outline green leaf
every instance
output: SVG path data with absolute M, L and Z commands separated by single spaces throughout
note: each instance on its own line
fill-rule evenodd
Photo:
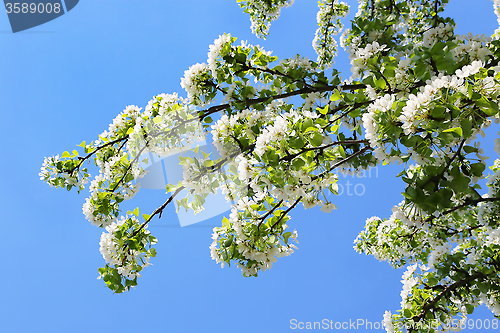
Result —
M 468 188 L 468 187 L 470 180 L 468 177 L 464 176 L 454 177 L 452 184 L 451 185 L 454 190 L 459 193 L 465 192 Z
M 375 86 L 380 89 L 382 90 L 385 89 L 386 85 L 386 81 L 381 77 L 381 78 L 375 80 Z
M 342 98 L 341 97 L 339 90 L 335 90 L 333 94 L 330 97 L 330 101 L 336 101 Z
M 452 128 L 442 131 L 445 132 L 452 132 L 460 136 L 462 136 L 463 132 L 461 127 L 454 127 L 456 128 Z
M 302 124 L 301 126 L 301 130 L 303 131 L 308 128 L 311 127 L 313 127 L 313 121 L 311 119 L 307 118 Z
M 430 111 L 430 115 L 434 118 L 440 118 L 445 114 L 446 110 L 446 108 L 442 106 L 437 106 L 431 110 Z
M 341 157 L 345 159 L 346 157 L 345 151 L 343 147 L 344 146 L 338 145 L 335 150 L 339 153 Z
M 321 145 L 323 141 L 323 137 L 322 135 L 318 133 L 314 133 L 310 139 L 310 143 L 315 147 L 317 147 Z
M 283 237 L 286 244 L 288 244 L 288 241 L 292 234 L 291 232 L 287 232 L 283 234 Z
M 419 62 L 416 67 L 415 66 L 414 73 L 415 77 L 420 78 L 421 78 L 426 74 L 427 70 L 427 65 L 423 62 Z
M 305 134 L 311 132 L 317 132 L 320 130 L 316 127 L 314 126 L 310 126 L 312 127 L 308 127 L 305 131 L 302 132 Z
M 437 279 L 433 277 L 429 278 L 427 280 L 427 285 L 431 287 L 435 286 L 439 282 L 438 279 Z
M 386 78 L 388 77 L 391 78 L 389 77 L 394 77 L 395 75 L 395 70 L 392 68 L 388 68 L 386 67 L 383 73 Z
M 470 137 L 472 132 L 472 122 L 468 119 L 462 119 L 461 123 L 461 127 L 463 131 L 463 136 L 466 138 Z
M 299 137 L 297 138 L 292 138 L 289 143 L 289 146 L 292 148 L 299 149 L 303 147 L 304 147 L 305 143 L 303 139 Z
M 305 162 L 301 157 L 294 159 L 292 163 L 292 168 L 296 171 L 300 170 L 306 163 Z
M 473 163 L 475 164 L 471 164 L 471 172 L 474 176 L 479 177 L 481 176 L 486 167 L 485 164 L 481 163 Z
M 322 114 L 326 115 L 329 111 L 329 104 L 328 104 L 323 108 L 317 108 L 321 114 Z

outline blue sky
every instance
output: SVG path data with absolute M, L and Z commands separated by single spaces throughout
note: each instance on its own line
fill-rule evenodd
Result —
M 144 272 L 137 289 L 115 296 L 97 277 L 97 268 L 105 265 L 98 246 L 101 230 L 87 222 L 80 210 L 88 191 L 80 194 L 53 189 L 39 180 L 38 173 L 44 157 L 74 149 L 82 140 L 93 141 L 125 106 L 132 104 L 144 107 L 155 94 L 178 92 L 184 95 L 179 83 L 184 71 L 194 63 L 206 61 L 209 44 L 224 32 L 263 46 L 282 59 L 299 54 L 315 59 L 311 43 L 316 27 L 316 0 L 298 0 L 272 25 L 270 37 L 265 42 L 251 35 L 249 19 L 234 1 L 83 0 L 70 12 L 55 20 L 29 30 L 12 34 L 6 14 L 0 14 L 0 90 L 2 133 L 0 173 L 2 252 L 0 276 L 0 332 L 130 332 L 138 330 L 155 332 L 289 332 L 291 319 L 306 322 L 326 319 L 341 322 L 360 319 L 380 322 L 385 309 L 395 311 L 399 308 L 402 271 L 353 251 L 352 244 L 367 218 L 374 215 L 388 217 L 392 206 L 402 201 L 403 184 L 395 178 L 400 167 L 380 167 L 367 178 L 341 178 L 339 184 L 346 186 L 348 181 L 364 195 L 345 193 L 338 197 L 338 209 L 327 215 L 318 210 L 296 209 L 289 226 L 299 232 L 299 249 L 292 256 L 280 259 L 271 270 L 255 278 L 244 278 L 236 267 L 222 269 L 211 260 L 209 250 L 211 228 L 220 223 L 221 216 L 181 229 L 172 206 L 149 226 L 158 241 L 158 255 Z M 490 0 L 454 0 L 447 11 L 456 18 L 459 33 L 491 34 L 497 25 Z M 165 201 L 165 194 L 158 190 L 144 190 L 129 204 L 140 205 L 142 214 L 150 212 Z M 347 59 L 342 55 L 335 66 L 350 75 Z M 493 318 L 487 309 L 481 308 L 470 318 Z

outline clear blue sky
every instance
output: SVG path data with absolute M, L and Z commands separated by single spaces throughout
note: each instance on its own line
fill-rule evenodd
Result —
M 269 40 L 257 40 L 251 33 L 249 19 L 233 1 L 84 0 L 68 13 L 53 21 L 26 31 L 12 34 L 6 13 L 0 14 L 0 91 L 2 135 L 0 174 L 1 211 L 0 332 L 111 332 L 290 332 L 290 319 L 307 322 L 326 319 L 340 322 L 359 319 L 381 322 L 384 310 L 394 311 L 399 308 L 402 273 L 375 259 L 354 252 L 352 245 L 366 218 L 376 215 L 386 217 L 391 214 L 391 207 L 402 200 L 403 184 L 395 178 L 399 168 L 381 167 L 368 178 L 341 178 L 340 185 L 361 184 L 365 194 L 361 196 L 344 194 L 338 197 L 338 209 L 327 215 L 318 210 L 296 209 L 289 225 L 299 232 L 299 249 L 292 256 L 280 259 L 271 270 L 255 278 L 244 278 L 236 267 L 222 269 L 210 259 L 209 247 L 212 227 L 220 222 L 221 216 L 190 227 L 180 228 L 173 208 L 151 223 L 150 230 L 158 239 L 158 255 L 144 272 L 137 289 L 115 296 L 97 277 L 97 268 L 105 265 L 98 246 L 101 230 L 87 222 L 80 210 L 88 191 L 80 194 L 53 189 L 39 180 L 38 173 L 44 157 L 71 150 L 83 140 L 94 140 L 126 105 L 134 104 L 144 107 L 152 96 L 161 93 L 182 92 L 179 83 L 184 71 L 194 63 L 206 61 L 208 46 L 224 31 L 263 46 L 281 58 L 298 54 L 315 59 L 311 43 L 316 27 L 316 0 L 298 0 L 272 25 Z M 456 17 L 459 33 L 491 34 L 497 25 L 490 0 L 452 0 L 448 12 Z M 163 191 L 143 190 L 133 203 L 139 205 L 142 213 L 150 212 L 166 200 Z M 337 67 L 350 75 L 346 57 L 337 59 Z M 471 318 L 493 318 L 487 309 L 481 308 Z

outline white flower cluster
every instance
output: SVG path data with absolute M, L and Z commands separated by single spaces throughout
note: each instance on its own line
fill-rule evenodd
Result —
M 204 210 L 203 205 L 207 196 L 211 193 L 216 193 L 218 189 L 226 179 L 227 175 L 220 172 L 209 172 L 203 165 L 203 161 L 209 161 L 209 159 L 199 158 L 188 158 L 190 157 L 184 159 L 181 163 L 183 167 L 183 177 L 182 184 L 189 192 L 188 196 L 181 200 L 177 201 L 179 205 L 184 207 L 184 208 L 193 210 L 195 214 L 199 213 Z
M 319 9 L 317 16 L 318 29 L 316 31 L 312 44 L 314 49 L 318 55 L 317 62 L 324 67 L 330 67 L 334 62 L 334 58 L 337 52 L 337 43 L 334 36 L 340 33 L 343 27 L 340 18 L 345 17 L 349 12 L 349 6 L 344 2 L 337 0 L 322 0 L 318 2 Z
M 192 103 L 197 104 L 203 104 L 199 100 L 199 95 L 203 92 L 199 84 L 201 80 L 199 76 L 203 75 L 208 74 L 210 68 L 207 64 L 203 63 L 197 63 L 193 65 L 188 69 L 184 72 L 184 76 L 181 79 L 181 86 L 187 93 L 188 97 Z
M 253 174 L 256 170 L 252 166 L 258 164 L 258 161 L 253 158 L 248 159 L 241 155 L 237 158 L 238 164 L 238 178 L 243 181 L 249 182 L 253 176 Z
M 205 137 L 198 119 L 194 116 L 187 106 L 188 100 L 179 98 L 177 94 L 160 94 L 150 100 L 143 115 L 137 118 L 137 122 L 127 142 L 127 150 L 130 156 L 130 171 L 134 179 L 138 179 L 144 176 L 148 172 L 143 169 L 144 164 L 150 164 L 149 158 L 151 154 L 164 157 L 183 152 L 190 149 L 195 142 L 205 141 Z M 139 188 L 129 183 L 122 184 L 122 191 L 123 199 L 127 199 L 136 192 Z M 129 163 L 125 157 L 122 157 L 124 163 Z M 105 166 L 100 166 L 102 171 Z
M 410 94 L 403 107 L 400 115 L 395 118 L 397 111 L 396 95 L 386 94 L 378 98 L 369 106 L 367 111 L 362 117 L 366 138 L 374 149 L 375 157 L 388 163 L 401 162 L 401 157 L 386 153 L 384 145 L 390 138 L 384 131 L 380 131 L 379 126 L 387 124 L 386 117 L 382 117 L 382 113 L 389 114 L 389 117 L 402 123 L 401 127 L 405 135 L 414 135 L 422 128 L 426 128 L 429 120 L 429 115 L 435 107 L 437 102 L 442 101 L 444 95 L 459 92 L 464 95 L 468 95 L 467 89 L 465 85 L 467 79 L 468 88 L 495 99 L 498 94 L 499 86 L 493 78 L 489 77 L 476 81 L 473 76 L 479 72 L 485 65 L 479 61 L 474 61 L 469 65 L 457 69 L 455 75 L 448 76 L 441 74 L 426 81 L 426 85 L 421 87 L 417 94 Z M 432 156 L 436 161 L 442 159 L 444 155 L 452 153 L 449 147 L 454 146 L 459 140 L 452 141 L 443 151 L 434 151 Z M 428 163 L 429 159 L 419 156 L 412 148 L 408 148 L 408 152 L 415 161 L 422 165 Z M 482 133 L 482 128 L 474 129 L 471 137 L 468 142 L 474 140 L 477 133 Z M 449 123 L 449 128 L 460 127 L 459 119 Z M 483 128 L 492 123 L 489 119 L 483 123 Z M 461 99 L 455 99 L 455 106 L 460 106 Z M 479 154 L 477 158 L 484 159 Z
M 395 331 L 394 324 L 393 326 L 392 319 L 392 314 L 391 312 L 386 310 L 383 316 L 383 321 L 384 327 L 387 333 L 394 333 Z
M 313 66 L 312 67 L 313 62 L 306 57 L 301 57 L 297 54 L 294 58 L 284 59 L 280 60 L 280 64 L 279 65 L 285 69 L 293 69 L 302 68 L 309 72 L 313 72 L 315 70 Z
M 426 115 L 429 110 L 428 106 L 436 99 L 441 98 L 440 89 L 443 88 L 449 88 L 463 91 L 464 87 L 463 88 L 464 79 L 458 75 L 448 76 L 443 75 L 439 77 L 433 77 L 425 86 L 421 87 L 420 91 L 417 95 L 411 94 L 406 102 L 406 104 L 403 108 L 403 114 L 397 119 L 403 123 L 402 127 L 406 135 L 414 134 L 419 127 L 426 122 Z
M 67 188 L 72 186 L 76 187 L 81 191 L 84 187 L 86 183 L 87 185 L 89 175 L 86 170 L 86 169 L 75 171 L 71 173 L 63 167 L 63 161 L 58 154 L 57 156 L 45 157 L 39 175 L 41 180 L 46 182 L 52 187 L 65 187 Z
M 386 154 L 383 147 L 384 145 L 379 135 L 378 130 L 378 113 L 383 113 L 388 112 L 392 110 L 395 99 L 395 95 L 385 94 L 384 96 L 377 99 L 369 106 L 367 112 L 362 116 L 363 126 L 365 130 L 365 137 L 369 142 L 371 147 L 374 148 L 374 154 L 377 159 L 382 160 L 388 159 L 390 163 L 391 162 L 400 161 L 400 158 L 396 156 L 390 156 Z
M 500 0 L 492 0 L 493 2 L 494 11 L 497 17 L 497 21 L 499 25 L 500 26 Z M 500 37 L 500 27 L 499 28 L 496 29 L 494 34 L 493 36 L 497 39 L 499 39 Z
M 267 224 L 262 219 L 266 211 L 263 207 L 268 204 L 265 198 L 273 198 L 274 202 L 280 202 L 283 207 L 291 207 L 301 201 L 305 209 L 321 205 L 321 211 L 329 213 L 337 207 L 327 200 L 320 199 L 320 194 L 327 188 L 335 194 L 338 190 L 337 182 L 338 178 L 335 174 L 326 173 L 320 177 L 302 169 L 281 170 L 277 167 L 270 171 L 262 161 L 269 150 L 280 151 L 281 144 L 296 137 L 295 126 L 306 120 L 311 121 L 319 117 L 314 111 L 299 111 L 291 109 L 284 113 L 282 109 L 282 101 L 274 101 L 261 112 L 256 112 L 247 109 L 230 115 L 223 115 L 212 127 L 214 142 L 221 155 L 228 157 L 232 155 L 226 147 L 229 142 L 233 147 L 238 145 L 239 139 L 255 143 L 254 152 L 255 156 L 243 154 L 237 157 L 233 167 L 228 167 L 235 175 L 232 182 L 222 184 L 221 188 L 229 200 L 236 200 L 237 204 L 233 206 L 229 220 L 223 223 L 223 227 L 214 229 L 213 242 L 210 247 L 212 258 L 223 266 L 231 260 L 236 260 L 245 275 L 256 275 L 257 271 L 269 269 L 279 256 L 290 255 L 293 251 L 294 245 L 288 244 L 285 239 L 294 235 L 279 237 L 287 227 L 284 220 L 280 225 L 281 213 L 277 214 L 271 224 Z M 282 173 L 287 178 L 285 187 L 274 180 L 270 173 L 277 174 Z M 273 232 L 262 238 L 254 228 L 259 227 Z M 314 102 L 320 95 L 306 96 L 306 105 Z M 316 125 L 314 131 L 319 133 L 323 131 L 322 126 Z M 331 139 L 323 138 L 323 144 L 331 144 Z M 252 128 L 260 128 L 260 132 L 254 132 Z M 235 137 L 234 132 L 240 133 Z M 240 254 L 235 256 L 235 251 Z
M 231 38 L 232 39 L 230 34 L 224 34 L 219 36 L 219 38 L 215 40 L 213 44 L 209 46 L 208 58 L 207 60 L 208 66 L 214 79 L 217 80 L 217 58 L 219 57 L 221 49 L 223 48 L 226 43 L 231 42 Z
M 147 118 L 151 117 L 156 112 L 158 116 L 162 117 L 171 112 L 178 110 L 179 106 L 184 106 L 189 102 L 186 99 L 179 97 L 177 93 L 169 94 L 163 93 L 155 96 L 150 100 L 145 108 L 143 115 Z
M 398 97 L 404 93 L 408 93 L 409 87 L 408 88 L 409 83 L 413 83 L 414 78 L 410 74 L 410 68 L 413 66 L 412 59 L 405 54 L 404 54 L 399 58 L 397 66 L 394 70 L 394 78 L 387 78 L 390 84 L 392 89 L 401 91 L 399 92 Z M 374 99 L 376 95 L 369 98 Z M 374 90 L 371 86 L 370 88 Z
M 49 157 L 45 157 L 39 175 L 41 180 L 45 181 L 45 179 L 56 179 L 59 175 L 59 173 L 50 166 L 55 165 L 60 161 L 60 157 L 61 156 L 57 155 Z M 53 183 L 49 182 L 50 186 L 54 187 Z
M 283 138 L 288 135 L 288 126 L 289 122 L 284 116 L 278 115 L 275 119 L 273 124 L 268 126 L 267 128 L 263 129 L 262 133 L 257 137 L 256 142 L 255 153 L 260 156 L 262 156 L 266 150 L 267 145 L 271 143 L 271 142 L 275 142 Z
M 324 93 L 318 92 L 314 92 L 307 94 L 307 96 L 302 107 L 303 112 L 306 117 L 314 119 L 319 117 L 319 115 L 315 112 L 314 111 L 315 109 L 314 104 L 315 104 L 317 100 L 324 100 L 324 96 L 323 98 Z M 309 110 L 313 110 L 312 112 Z
M 408 308 L 412 305 L 407 302 L 407 299 L 409 295 L 412 291 L 413 287 L 418 284 L 419 280 L 415 278 L 414 279 L 413 274 L 416 270 L 418 266 L 418 264 L 415 264 L 408 266 L 407 270 L 403 273 L 401 283 L 404 285 L 400 294 L 402 299 L 401 304 L 401 308 L 403 309 Z
M 349 45 L 347 52 L 348 52 L 351 65 L 351 70 L 352 74 L 351 79 L 357 79 L 362 77 L 362 73 L 368 68 L 368 59 L 372 58 L 378 53 L 383 52 L 389 50 L 385 44 L 380 45 L 376 40 L 362 48 L 357 48 L 354 42 Z
M 424 32 L 423 37 L 422 46 L 427 48 L 431 48 L 435 44 L 438 42 L 451 39 L 454 35 L 454 25 L 450 24 L 445 25 L 441 22 L 438 27 L 431 28 Z
M 500 208 L 498 204 L 494 202 L 481 202 L 478 209 L 477 218 L 479 223 L 484 226 L 497 225 L 498 223 L 498 217 L 500 213 Z M 500 196 L 500 159 L 496 159 L 492 169 L 494 172 L 492 175 L 488 176 L 488 180 L 486 184 L 488 188 L 488 192 L 482 197 L 487 198 L 494 198 Z M 496 238 L 494 235 L 494 230 L 488 228 L 490 234 L 488 237 L 490 243 L 500 244 L 499 233 Z
M 427 237 L 433 236 L 427 233 L 427 226 L 419 221 L 422 219 L 417 215 L 412 215 L 407 212 L 408 208 L 394 206 L 393 213 L 388 219 L 381 219 L 375 216 L 368 218 L 364 229 L 360 233 L 354 241 L 354 249 L 359 253 L 363 253 L 373 255 L 378 261 L 387 261 L 393 266 L 400 267 L 406 264 L 415 262 L 423 259 L 423 255 L 421 246 L 427 245 Z M 422 238 L 422 243 L 418 246 L 411 245 L 408 239 L 409 237 Z M 418 225 L 420 223 L 423 227 L 409 227 L 408 224 Z M 408 222 L 406 224 L 401 221 L 400 218 Z M 418 220 L 419 222 L 409 222 Z
M 91 196 L 85 199 L 85 203 L 83 204 L 82 209 L 83 213 L 88 221 L 93 225 L 101 227 L 105 227 L 111 224 L 116 221 L 116 217 L 111 214 L 99 214 L 95 208 L 95 204 L 98 200 L 98 193 L 99 189 L 106 180 L 102 174 L 98 174 L 91 182 L 89 188 Z
M 122 239 L 116 237 L 115 233 L 120 230 L 120 227 L 125 223 L 134 223 L 139 224 L 138 219 L 134 216 L 130 216 L 126 215 L 106 227 L 106 232 L 102 233 L 99 244 L 100 246 L 100 252 L 107 264 L 116 267 L 120 275 L 130 279 L 140 276 L 139 271 L 143 268 L 151 265 L 149 262 L 151 256 L 148 251 L 141 251 L 133 249 L 127 246 L 123 246 L 120 242 Z M 141 247 L 145 247 L 149 243 L 148 238 L 143 238 Z M 142 233 L 149 236 L 149 230 L 143 230 Z M 151 244 L 155 244 L 154 240 Z
M 129 105 L 119 114 L 114 118 L 112 123 L 109 125 L 108 130 L 103 132 L 100 136 L 102 138 L 112 138 L 116 136 L 118 131 L 124 129 L 127 125 L 134 124 L 140 115 L 141 108 L 135 105 Z M 99 142 L 95 144 L 99 144 Z
M 238 146 L 231 135 L 235 126 L 243 124 L 245 129 L 244 134 L 248 139 L 254 140 L 256 136 L 254 132 L 250 128 L 257 126 L 270 120 L 274 113 L 279 112 L 279 108 L 283 105 L 283 101 L 274 101 L 268 105 L 265 110 L 258 112 L 248 109 L 236 113 L 230 116 L 224 115 L 211 126 L 212 130 L 213 143 L 222 157 L 226 157 L 234 154 Z
M 245 0 L 239 5 L 242 7 L 250 14 L 251 26 L 252 33 L 259 37 L 264 37 L 267 35 L 272 21 L 276 20 L 280 15 L 282 8 L 291 6 L 294 2 L 294 0 L 275 0 L 271 1 L 259 0 Z
M 102 190 L 108 185 L 112 183 L 116 178 L 121 179 L 124 166 L 128 167 L 130 162 L 127 157 L 127 154 L 122 152 L 121 155 L 112 156 L 108 160 L 104 161 L 98 158 L 96 160 L 101 172 L 91 182 L 89 187 L 90 197 L 86 198 L 82 208 L 83 213 L 88 221 L 93 225 L 101 227 L 105 227 L 116 221 L 116 216 L 118 213 L 118 201 L 127 200 L 133 197 L 139 190 L 139 185 L 131 182 L 123 182 L 117 187 L 115 191 L 107 190 Z M 134 174 L 136 179 L 144 175 L 141 168 L 136 167 L 131 169 Z M 100 192 L 105 194 L 100 196 Z
M 484 67 L 484 63 L 476 60 L 477 61 L 473 61 L 470 65 L 467 65 L 461 68 L 462 69 L 457 69 L 455 75 L 460 79 L 464 79 L 476 74 L 477 73 Z M 457 85 L 459 86 L 464 81 L 456 81 Z
M 483 304 L 487 306 L 489 310 L 491 310 L 494 315 L 496 316 L 500 316 L 500 303 L 495 296 L 491 295 L 487 295 L 483 293 L 479 294 L 480 304 Z
M 440 262 L 441 261 L 445 258 L 445 256 L 449 254 L 451 249 L 451 245 L 449 244 L 443 244 L 441 245 L 435 246 L 431 253 L 430 254 L 428 260 L 428 266 L 430 270 L 435 269 L 435 264 Z
M 426 229 L 429 227 L 424 221 L 426 214 L 417 208 L 413 206 L 414 207 L 405 206 L 404 201 L 397 205 L 392 208 L 393 215 L 395 219 L 399 219 L 403 224 L 410 228 L 415 227 Z
M 121 152 L 120 155 L 116 155 L 111 157 L 106 161 L 98 160 L 97 161 L 98 166 L 101 168 L 103 176 L 107 179 L 111 178 L 113 174 L 113 169 L 115 169 L 120 163 L 124 158 L 125 160 L 127 155 L 125 152 Z
M 241 256 L 238 260 L 238 268 L 241 269 L 244 276 L 256 276 L 259 270 L 265 271 L 272 268 L 273 264 L 281 257 L 291 255 L 297 247 L 293 244 L 288 244 L 288 241 L 283 242 L 280 237 L 274 235 L 270 235 L 258 240 L 250 236 L 255 226 L 256 220 L 252 221 L 241 219 L 242 213 L 238 213 L 238 206 L 244 205 L 247 208 L 256 202 L 251 201 L 243 202 L 240 200 L 239 204 L 233 207 L 227 224 L 213 229 L 212 243 L 209 247 L 211 252 L 211 258 L 224 267 L 228 256 L 228 247 L 233 244 Z M 296 230 L 288 236 L 298 243 L 297 239 L 298 235 Z M 282 232 L 289 227 L 285 224 L 280 227 Z
M 479 35 L 473 36 L 471 32 L 466 35 L 456 35 L 454 42 L 458 45 L 451 50 L 454 58 L 457 62 L 467 58 L 470 60 L 476 60 L 486 62 L 489 56 L 493 54 L 491 52 L 488 48 L 488 44 L 492 41 L 491 37 L 487 37 L 483 34 L 484 35 Z
M 82 210 L 85 216 L 94 226 L 105 227 L 116 221 L 116 217 L 118 213 L 118 202 L 132 198 L 139 190 L 139 184 L 134 184 L 130 181 L 123 181 L 123 175 L 124 169 L 130 168 L 129 172 L 137 179 L 144 175 L 144 170 L 136 164 L 130 167 L 131 161 L 127 158 L 127 153 L 116 151 L 117 155 L 103 158 L 101 152 L 97 153 L 96 164 L 100 169 L 100 173 L 91 182 L 89 187 L 90 197 L 86 198 Z M 107 185 L 110 185 L 121 179 L 120 185 L 112 188 L 106 189 Z

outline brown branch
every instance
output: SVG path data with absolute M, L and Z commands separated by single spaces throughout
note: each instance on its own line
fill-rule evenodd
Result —
M 336 89 L 345 90 L 352 90 L 363 89 L 367 86 L 364 84 L 344 84 L 346 85 L 334 86 L 329 86 L 329 85 L 317 87 L 311 87 L 300 89 L 290 92 L 262 98 L 249 99 L 244 102 L 247 107 L 267 101 L 271 98 L 274 100 L 286 98 L 312 92 L 321 92 L 332 91 Z M 207 108 L 207 109 L 191 112 L 192 118 L 184 121 L 171 129 L 153 134 L 149 134 L 153 137 L 172 132 L 187 123 L 197 120 L 201 120 L 210 115 L 231 107 L 230 103 L 226 103 Z M 359 103 L 353 105 L 358 108 L 357 104 L 362 105 L 366 104 L 367 102 Z M 197 115 L 201 114 L 201 116 Z
M 317 176 L 311 177 L 313 181 L 314 180 L 321 177 L 330 172 L 332 170 L 347 162 L 368 150 L 372 148 L 369 146 L 365 146 L 365 147 L 349 156 L 350 157 L 345 158 L 342 160 L 336 163 L 328 169 L 328 170 Z
M 283 212 L 279 219 L 271 226 L 270 231 L 271 233 L 273 229 L 284 217 L 288 213 L 299 203 L 302 198 L 302 196 L 300 196 L 294 203 L 294 204 L 287 209 L 287 210 Z
M 443 176 L 450 166 L 452 162 L 453 162 L 460 152 L 460 151 L 465 143 L 465 141 L 467 140 L 463 139 L 460 144 L 457 150 L 451 159 L 448 161 L 443 170 L 440 174 L 439 176 L 432 177 L 427 180 L 422 186 L 419 187 L 424 188 L 425 188 L 425 186 L 429 184 L 429 182 L 435 179 L 437 179 L 438 180 L 436 184 L 437 187 L 439 182 L 439 181 Z
M 303 83 L 306 87 L 311 87 L 305 80 L 305 78 L 297 79 L 296 79 L 289 75 L 284 73 L 267 68 L 260 68 L 252 66 L 250 66 L 245 63 L 237 62 L 243 66 L 243 68 L 235 72 L 234 75 L 236 75 L 243 71 L 250 70 L 256 70 L 270 74 L 274 75 L 278 75 L 289 79 L 294 83 L 299 82 Z M 310 74 L 315 74 L 314 72 Z
M 135 230 L 131 237 L 133 237 L 137 235 L 151 220 L 155 215 L 160 214 L 160 216 L 162 212 L 171 201 L 184 189 L 185 189 L 185 186 L 182 186 L 178 188 L 160 207 L 159 207 L 151 214 L 147 220 L 145 220 L 137 230 Z
M 481 202 L 487 202 L 500 201 L 500 197 L 495 197 L 491 198 L 482 198 L 471 200 L 466 199 L 464 203 L 455 207 L 452 208 L 442 213 L 439 217 L 441 217 L 448 214 L 460 209 L 471 205 L 475 205 Z M 429 222 L 436 218 L 438 218 L 434 216 L 430 216 L 425 222 Z
M 309 151 L 318 150 L 322 150 L 337 145 L 350 145 L 364 143 L 368 143 L 368 140 L 348 140 L 344 141 L 338 141 L 322 146 L 306 148 L 301 149 L 301 151 L 297 153 L 290 155 L 285 156 L 284 158 L 280 159 L 280 161 L 289 161 L 305 152 Z
M 424 318 L 428 311 L 430 310 L 447 294 L 454 291 L 459 288 L 479 278 L 483 278 L 487 276 L 483 273 L 479 272 L 462 280 L 456 282 L 444 288 L 434 299 L 424 306 L 421 313 L 410 318 L 415 322 L 417 322 Z
M 258 218 L 261 220 L 258 225 L 257 229 L 259 230 L 261 225 L 264 221 L 276 208 L 280 207 L 283 201 L 283 199 L 282 199 L 268 212 L 264 215 Z
M 310 87 L 296 90 L 291 92 L 280 94 L 274 96 L 262 98 L 249 99 L 245 101 L 246 106 L 250 106 L 267 101 L 271 97 L 273 100 L 286 98 L 302 94 L 313 92 L 319 92 L 332 91 L 336 89 L 347 90 L 354 90 L 367 88 L 365 84 L 344 84 L 346 85 L 334 86 L 329 86 L 329 85 L 317 87 Z M 193 115 L 203 112 L 203 117 L 207 116 L 214 113 L 230 107 L 229 103 L 217 105 L 204 110 L 198 111 Z
M 81 166 L 85 160 L 89 159 L 90 157 L 98 151 L 106 147 L 114 144 L 126 139 L 128 139 L 129 135 L 125 135 L 124 137 L 116 139 L 94 149 L 93 151 L 86 156 L 84 157 L 78 157 L 80 161 L 80 163 L 72 169 L 66 171 L 67 173 L 71 173 L 71 174 Z
M 131 169 L 134 163 L 136 163 L 144 150 L 147 148 L 148 144 L 147 142 L 146 145 L 142 148 L 141 149 L 136 156 L 130 163 L 128 167 L 126 169 L 122 176 L 119 180 L 111 190 L 111 194 L 112 193 L 118 188 L 120 184 L 125 178 L 128 173 Z

